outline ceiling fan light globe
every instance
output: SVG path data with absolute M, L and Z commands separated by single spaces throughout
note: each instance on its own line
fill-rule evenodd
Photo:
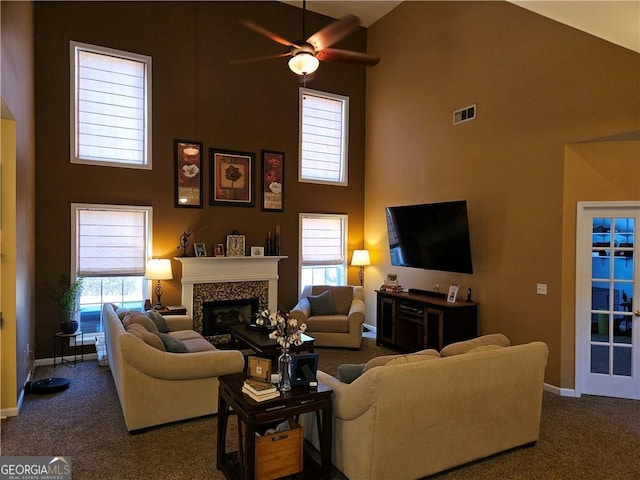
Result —
M 288 62 L 289 67 L 291 71 L 298 75 L 308 75 L 316 71 L 319 65 L 319 60 L 315 56 L 308 52 L 301 52 L 291 57 L 291 58 Z

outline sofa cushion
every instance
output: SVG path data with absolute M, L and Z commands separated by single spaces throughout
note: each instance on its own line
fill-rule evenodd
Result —
M 185 343 L 175 338 L 168 334 L 159 332 L 154 332 L 161 340 L 167 352 L 176 353 L 190 353 Z
M 148 331 L 152 333 L 158 332 L 158 329 L 153 321 L 142 312 L 136 311 L 129 311 L 125 316 L 122 321 L 125 329 L 134 322 L 141 325 Z
M 349 333 L 349 322 L 347 317 L 343 315 L 325 315 L 323 316 L 314 316 L 310 317 L 306 320 L 307 330 L 309 332 L 320 332 L 343 333 Z
M 172 331 L 168 333 L 168 334 L 177 339 L 183 342 L 190 339 L 194 339 L 203 338 L 201 335 L 193 330 L 179 330 L 177 331 Z
M 491 345 L 480 345 L 471 349 L 466 352 L 468 354 L 481 352 L 491 350 L 506 348 L 502 345 L 493 344 Z
M 169 333 L 169 330 L 167 322 L 163 316 L 156 310 L 151 310 L 147 312 L 147 316 L 154 322 L 156 326 L 158 331 L 162 333 Z
M 122 321 L 126 315 L 127 314 L 130 312 L 130 309 L 122 307 L 115 309 L 115 312 L 119 319 Z
M 213 345 L 203 338 L 199 337 L 200 338 L 192 338 L 182 341 L 190 353 L 191 352 L 196 352 L 207 351 L 217 349 Z
M 311 316 L 326 315 L 334 315 L 337 313 L 335 305 L 333 300 L 333 296 L 330 290 L 327 290 L 318 295 L 311 295 L 307 297 L 311 307 Z
M 126 331 L 132 334 L 149 345 L 161 351 L 166 351 L 164 345 L 159 337 L 153 333 L 148 331 L 141 325 L 137 323 L 132 323 L 127 327 Z
M 455 343 L 446 346 L 440 351 L 440 355 L 444 357 L 467 353 L 476 347 L 488 345 L 494 345 L 504 347 L 510 346 L 510 341 L 504 334 L 489 334 L 469 340 Z
M 363 370 L 363 373 L 373 368 L 381 366 L 389 366 L 407 363 L 429 360 L 436 358 L 440 358 L 440 354 L 436 350 L 430 349 L 426 349 L 415 353 L 405 354 L 380 356 L 372 359 L 367 362 Z

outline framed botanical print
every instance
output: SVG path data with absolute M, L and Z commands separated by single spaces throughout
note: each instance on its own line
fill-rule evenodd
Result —
M 284 152 L 262 150 L 262 187 L 261 191 L 262 211 L 273 211 L 284 212 Z
M 203 189 L 202 170 L 202 154 L 203 146 L 202 142 L 174 139 L 175 207 L 202 208 L 202 193 Z
M 253 179 L 254 173 L 255 153 L 225 150 L 210 148 L 210 205 L 245 206 L 251 207 L 255 205 Z
M 237 234 L 227 235 L 226 242 L 227 257 L 241 256 L 245 256 L 245 236 Z

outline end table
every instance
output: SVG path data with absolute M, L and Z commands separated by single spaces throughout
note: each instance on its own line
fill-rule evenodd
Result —
M 57 345 L 60 344 L 60 364 L 66 362 L 75 364 L 77 362 L 78 350 L 79 350 L 80 361 L 83 362 L 83 331 L 78 331 L 72 334 L 65 334 L 61 332 L 55 333 L 53 337 L 53 366 L 56 367 L 57 349 Z M 73 351 L 74 361 L 64 359 L 64 346 L 65 340 L 70 340 L 72 337 L 74 340 Z M 78 343 L 78 338 L 80 339 L 80 343 Z

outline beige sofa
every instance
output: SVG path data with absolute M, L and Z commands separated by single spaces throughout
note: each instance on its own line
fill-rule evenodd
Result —
M 175 421 L 217 413 L 218 376 L 241 372 L 245 366 L 242 353 L 236 350 L 218 350 L 193 330 L 191 318 L 183 315 L 163 317 L 170 332 L 163 337 L 189 349 L 189 353 L 173 353 L 166 350 L 158 335 L 149 331 L 154 329 L 140 318 L 136 323 L 119 311 L 125 322 L 118 315 L 112 304 L 104 304 L 102 311 L 108 360 L 122 408 L 127 429 L 131 431 Z
M 304 287 L 300 300 L 296 306 L 289 313 L 300 322 L 306 323 L 307 327 L 306 333 L 315 338 L 314 346 L 329 347 L 343 347 L 359 349 L 362 342 L 363 325 L 365 318 L 364 289 L 360 286 L 337 286 L 316 285 Z M 321 305 L 323 310 L 330 309 L 328 315 L 323 311 L 315 312 L 309 299 L 310 296 L 317 298 L 315 305 Z M 323 296 L 326 292 L 330 292 L 330 300 Z
M 547 358 L 547 346 L 540 342 L 508 347 L 481 346 L 466 354 L 465 342 L 448 346 L 450 356 L 439 358 L 437 351 L 423 352 L 432 354 L 397 357 L 389 364 L 368 369 L 351 383 L 344 383 L 323 372 L 318 372 L 318 380 L 333 388 L 333 430 L 332 457 L 334 465 L 351 480 L 372 479 L 417 479 L 512 448 L 537 442 L 539 434 L 544 372 Z M 306 415 L 301 418 L 305 436 L 319 447 L 314 415 Z

